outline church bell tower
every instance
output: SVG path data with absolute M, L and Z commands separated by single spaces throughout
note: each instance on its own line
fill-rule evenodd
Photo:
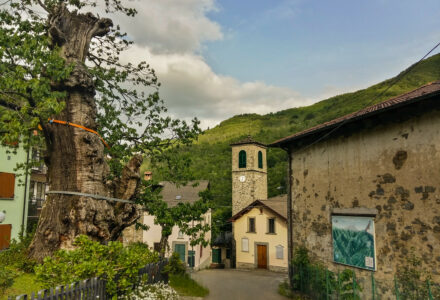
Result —
M 251 203 L 256 200 L 267 200 L 267 176 L 266 153 L 267 147 L 263 144 L 253 140 L 249 135 L 247 138 L 241 141 L 231 144 L 232 150 L 232 215 L 234 215 Z

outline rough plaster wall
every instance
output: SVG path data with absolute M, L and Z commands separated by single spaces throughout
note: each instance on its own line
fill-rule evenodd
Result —
M 232 210 L 232 214 L 235 214 L 251 203 L 256 200 L 263 200 L 267 199 L 267 176 L 266 153 L 266 148 L 253 144 L 248 145 L 232 146 L 232 202 L 233 206 Z M 245 150 L 247 155 L 247 161 L 246 168 L 238 168 L 238 155 L 241 150 Z M 263 155 L 263 169 L 258 168 L 258 151 L 261 151 Z M 243 175 L 247 178 L 245 182 L 240 182 L 239 177 Z
M 293 153 L 292 160 L 293 177 L 292 198 L 293 222 L 293 237 L 294 245 L 304 245 L 311 250 L 313 255 L 324 261 L 333 269 L 346 267 L 332 263 L 331 208 L 375 207 L 379 212 L 375 220 L 377 271 L 375 275 L 376 279 L 391 282 L 398 265 L 405 263 L 406 258 L 413 247 L 416 254 L 423 259 L 423 266 L 434 275 L 436 281 L 440 280 L 440 133 L 440 112 L 432 112 L 402 123 L 381 126 L 346 137 L 341 137 L 317 144 L 309 148 Z M 369 272 L 358 272 L 366 276 Z

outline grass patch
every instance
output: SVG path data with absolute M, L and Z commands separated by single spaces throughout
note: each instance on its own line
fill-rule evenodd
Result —
M 15 296 L 23 294 L 31 294 L 32 292 L 36 292 L 44 288 L 36 281 L 36 277 L 35 274 L 24 273 L 20 272 L 20 275 L 14 278 L 14 283 L 11 287 L 6 290 L 5 294 L 0 297 L 1 300 L 7 300 L 8 296 Z
M 176 290 L 178 294 L 182 296 L 203 297 L 207 296 L 209 294 L 209 290 L 202 286 L 192 279 L 187 274 L 181 275 L 171 275 L 170 273 L 169 280 L 169 284 L 172 288 Z

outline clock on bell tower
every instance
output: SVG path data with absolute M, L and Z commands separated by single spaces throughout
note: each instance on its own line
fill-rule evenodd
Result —
M 232 215 L 234 215 L 251 203 L 256 200 L 267 200 L 267 176 L 266 153 L 267 147 L 263 144 L 253 140 L 249 135 L 247 138 L 241 141 L 231 144 L 232 150 Z

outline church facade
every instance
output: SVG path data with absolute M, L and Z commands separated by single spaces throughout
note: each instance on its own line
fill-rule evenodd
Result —
M 236 268 L 247 269 L 260 268 L 283 272 L 287 272 L 287 196 L 283 195 L 267 199 L 267 181 L 266 146 L 249 138 L 230 145 L 232 149 L 232 216 L 230 220 L 233 225 L 233 236 L 235 243 Z

